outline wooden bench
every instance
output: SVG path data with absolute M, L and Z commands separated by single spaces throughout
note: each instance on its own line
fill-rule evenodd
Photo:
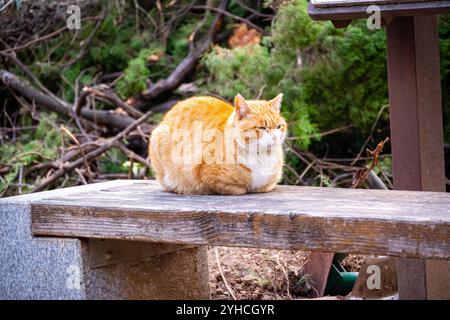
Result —
M 34 237 L 67 238 L 82 239 L 82 263 L 83 275 L 80 280 L 85 288 L 93 285 L 95 294 L 85 294 L 86 298 L 120 297 L 161 298 L 204 298 L 209 296 L 206 255 L 206 246 L 232 246 L 332 252 L 342 252 L 450 260 L 450 195 L 445 193 L 429 192 L 395 191 L 279 186 L 273 192 L 238 196 L 197 196 L 179 195 L 163 192 L 155 181 L 126 181 L 77 187 L 76 192 L 45 196 L 31 201 L 31 230 Z M 104 288 L 94 283 L 106 279 L 120 287 L 115 294 L 111 295 L 103 293 L 109 286 L 104 283 Z M 188 285 L 192 292 L 176 289 Z M 173 290 L 164 288 L 167 282 L 174 286 Z M 154 259 L 164 260 L 163 256 L 171 258 L 155 264 Z M 146 292 L 141 290 L 144 283 L 147 287 Z M 148 289 L 152 284 L 159 283 L 156 287 Z

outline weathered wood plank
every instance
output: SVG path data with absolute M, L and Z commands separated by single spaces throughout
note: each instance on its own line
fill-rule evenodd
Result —
M 450 194 L 431 192 L 392 191 L 279 186 L 271 193 L 236 196 L 195 196 L 179 195 L 163 192 L 155 181 L 141 181 L 122 187 L 100 188 L 96 191 L 46 199 L 32 203 L 32 230 L 35 235 L 115 239 L 127 239 L 167 243 L 254 247 L 335 252 L 347 252 L 444 259 L 450 259 Z
M 434 2 L 437 0 L 311 0 L 310 2 L 317 7 L 337 7 L 360 6 L 377 5 L 390 4 L 403 4 L 415 2 Z
M 381 17 L 386 18 L 391 18 L 401 16 L 432 15 L 441 14 L 450 12 L 450 1 L 446 0 L 434 1 L 389 1 L 373 1 L 369 0 L 365 1 L 339 1 L 339 3 L 330 1 L 319 2 L 317 1 L 308 3 L 308 13 L 313 20 L 331 20 L 335 21 L 340 20 L 345 20 L 364 19 L 370 16 L 372 12 L 367 13 L 367 9 L 369 5 L 374 4 L 379 6 Z

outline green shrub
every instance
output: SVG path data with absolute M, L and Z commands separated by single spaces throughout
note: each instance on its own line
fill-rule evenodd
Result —
M 208 88 L 211 91 L 217 92 L 223 96 L 230 99 L 235 96 L 238 92 L 248 99 L 258 96 L 260 92 L 264 93 L 264 89 L 269 90 L 268 86 L 267 71 L 270 67 L 270 56 L 267 48 L 259 45 L 230 49 L 215 47 L 212 52 L 206 55 L 203 61 L 207 67 L 211 75 Z
M 34 131 L 21 135 L 17 141 L 4 143 L 1 148 L 0 160 L 0 164 L 7 165 L 11 167 L 8 173 L 0 179 L 0 197 L 17 178 L 19 171 L 21 167 L 28 168 L 37 161 L 50 160 L 57 158 L 58 152 L 61 145 L 61 137 L 57 129 L 56 120 L 56 114 L 49 115 L 41 112 L 40 117 L 39 124 Z M 23 189 L 24 192 L 29 191 L 26 184 Z
M 313 22 L 306 12 L 307 0 L 296 0 L 282 4 L 275 19 L 271 38 L 264 38 L 261 45 L 235 49 L 215 48 L 203 60 L 211 76 L 208 89 L 218 93 L 229 99 L 238 92 L 253 98 L 260 95 L 263 99 L 268 99 L 280 92 L 284 93 L 283 110 L 290 123 L 291 134 L 299 138 L 294 142 L 302 148 L 307 148 L 311 138 L 319 130 L 325 130 L 351 123 L 363 132 L 369 130 L 381 107 L 387 103 L 385 36 L 382 30 L 374 32 L 369 31 L 363 22 L 353 24 L 344 30 L 338 30 L 330 23 Z
M 450 144 L 450 14 L 440 16 L 439 23 L 440 49 L 441 63 L 441 83 L 443 104 L 444 126 L 444 137 L 446 142 Z
M 358 22 L 337 34 L 331 25 L 323 31 L 316 46 L 327 53 L 318 56 L 316 61 L 300 71 L 302 79 L 301 84 L 306 103 L 311 106 L 310 110 L 313 121 L 319 124 L 324 129 L 351 123 L 364 132 L 370 129 L 381 107 L 388 103 L 385 43 L 385 34 L 382 30 L 371 32 L 365 26 L 364 22 Z
M 138 56 L 134 59 L 130 60 L 127 67 L 124 71 L 124 76 L 117 82 L 116 87 L 118 93 L 122 98 L 126 98 L 130 96 L 134 95 L 146 89 L 147 85 L 147 81 L 150 74 L 150 70 L 147 66 L 148 62 L 148 57 L 157 51 L 156 49 L 144 49 L 139 52 Z

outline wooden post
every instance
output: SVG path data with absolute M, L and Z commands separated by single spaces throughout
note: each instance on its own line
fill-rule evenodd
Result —
M 409 190 L 445 191 L 445 184 L 442 112 L 440 84 L 439 52 L 437 26 L 437 16 L 400 17 L 393 19 L 387 27 L 388 78 L 389 86 L 389 97 L 391 112 L 391 134 L 393 163 L 394 189 Z M 449 265 L 447 261 L 400 258 L 398 264 L 399 293 L 400 299 L 450 299 Z
M 311 252 L 309 256 L 309 260 L 307 264 L 305 264 L 303 272 L 311 278 L 312 286 L 317 290 L 315 294 L 318 295 L 313 297 L 320 297 L 324 296 L 326 286 L 331 267 L 333 261 L 334 253 L 322 252 Z

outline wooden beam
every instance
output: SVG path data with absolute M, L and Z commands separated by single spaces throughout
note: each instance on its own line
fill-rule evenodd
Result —
M 445 259 L 450 258 L 450 195 L 443 193 L 373 190 L 278 186 L 276 190 L 270 193 L 235 196 L 199 196 L 179 195 L 163 192 L 155 181 L 143 181 L 122 187 L 101 189 L 95 192 L 78 193 L 70 196 L 56 197 L 32 203 L 32 231 L 34 235 L 90 238 L 123 239 L 169 243 L 207 245 L 252 247 L 331 252 L 344 252 Z
M 425 1 L 417 2 L 399 3 L 399 1 L 391 1 L 392 3 L 381 3 L 375 4 L 380 7 L 380 15 L 387 18 L 405 16 L 428 15 L 442 14 L 450 12 L 450 1 L 443 0 L 441 1 Z M 322 7 L 314 4 L 311 1 L 308 5 L 308 13 L 313 20 L 330 20 L 334 21 L 339 20 L 347 20 L 364 19 L 370 16 L 372 14 L 366 12 L 367 8 L 370 4 L 366 2 L 364 5 L 340 6 L 338 5 Z
M 313 5 L 317 7 L 345 7 L 362 6 L 375 5 L 396 4 L 409 4 L 415 2 L 436 2 L 432 0 L 309 0 Z
M 395 189 L 410 190 L 445 191 L 445 184 L 442 112 L 440 85 L 439 50 L 436 16 L 419 16 L 415 17 L 397 17 L 387 27 L 387 39 L 389 96 L 391 112 L 391 132 L 394 184 Z M 450 289 L 449 264 L 445 261 L 429 261 L 408 258 L 398 260 L 399 295 L 401 299 L 450 298 Z

